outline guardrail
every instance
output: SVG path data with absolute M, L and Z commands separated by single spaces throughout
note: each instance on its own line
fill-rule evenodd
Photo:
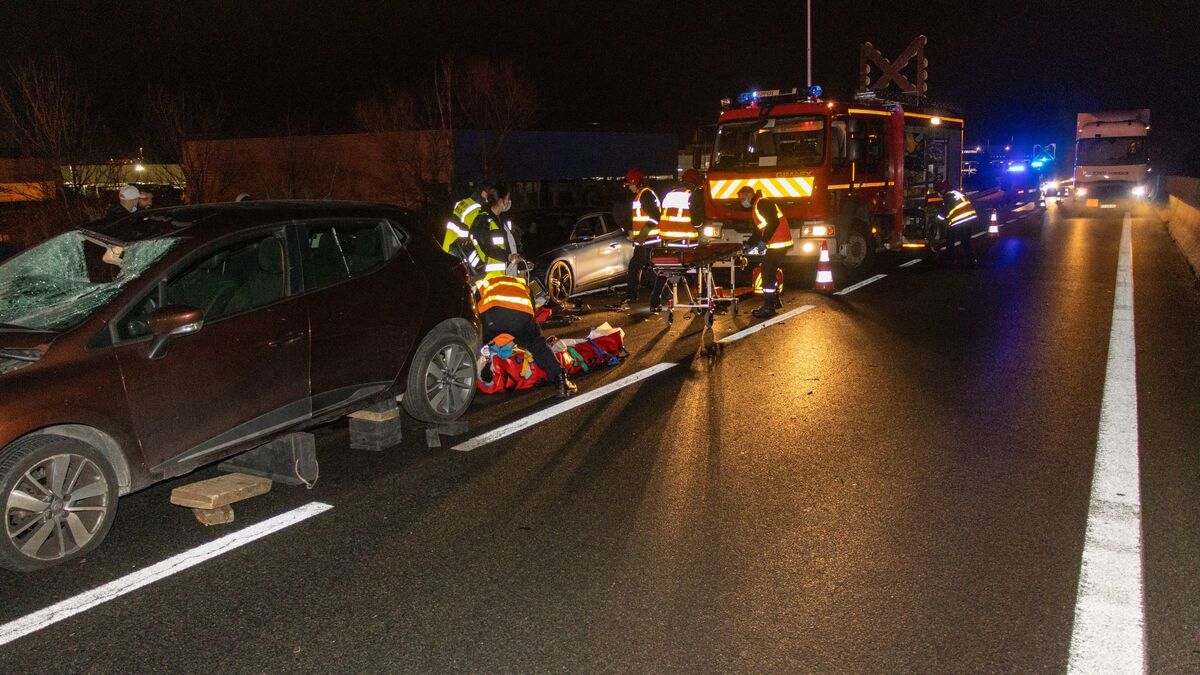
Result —
M 1193 207 L 1200 209 L 1200 178 L 1181 176 L 1169 176 L 1167 180 L 1168 195 L 1174 197 L 1188 204 Z
M 1165 214 L 1169 231 L 1186 257 L 1194 274 L 1200 272 L 1200 178 L 1177 176 L 1170 176 L 1167 180 L 1168 204 Z

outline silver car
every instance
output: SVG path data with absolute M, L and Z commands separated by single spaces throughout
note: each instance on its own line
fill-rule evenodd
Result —
M 529 210 L 514 214 L 512 220 L 523 256 L 534 263 L 534 277 L 542 281 L 552 302 L 559 305 L 566 304 L 572 295 L 623 282 L 633 249 L 625 230 L 618 226 L 610 212 L 598 210 L 594 207 Z

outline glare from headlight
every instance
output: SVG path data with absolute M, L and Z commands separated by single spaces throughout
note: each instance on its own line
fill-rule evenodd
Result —
M 712 238 L 718 236 L 720 232 L 720 228 L 709 225 L 702 227 L 702 235 L 707 238 Z
M 828 228 L 823 225 L 816 225 L 818 226 L 813 226 L 811 232 L 813 237 L 826 237 L 828 234 Z
M 1145 186 L 1141 185 L 1136 185 L 1138 186 L 1133 187 L 1131 192 L 1135 196 L 1139 197 L 1145 195 Z
M 802 251 L 805 253 L 811 253 L 814 249 L 814 245 L 810 242 L 805 242 L 802 246 Z
M 1086 196 L 1089 190 L 1085 187 L 1080 187 L 1075 190 L 1075 194 L 1079 196 Z

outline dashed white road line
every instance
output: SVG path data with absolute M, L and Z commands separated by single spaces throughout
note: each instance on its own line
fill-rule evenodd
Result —
M 975 233 L 971 235 L 971 239 L 977 238 L 986 234 L 988 233 L 985 231 L 980 231 L 982 232 Z
M 839 291 L 834 292 L 833 295 L 842 296 L 847 295 L 859 289 L 884 278 L 888 275 L 885 274 L 878 274 Z
M 330 504 L 313 502 L 189 550 L 98 587 L 67 599 L 0 626 L 0 645 L 6 644 L 92 608 L 245 545 L 333 508 Z
M 678 363 L 669 362 L 656 364 L 610 383 L 491 430 L 453 446 L 452 451 L 469 452 L 533 426 L 608 395 L 679 365 Z M 815 305 L 804 305 L 732 334 L 718 341 L 720 343 L 730 343 L 744 338 L 768 327 L 815 308 Z
M 728 344 L 745 338 L 766 328 L 808 311 L 816 307 L 813 305 L 804 305 L 797 308 L 777 315 L 767 320 L 749 327 L 718 340 L 719 344 Z
M 921 258 L 916 258 L 899 265 L 901 268 L 913 266 L 921 262 Z
M 676 363 L 659 363 L 591 391 L 582 394 L 482 434 L 452 447 L 455 451 L 468 452 L 508 436 L 590 402 L 606 396 L 630 385 L 653 376 L 679 364 Z
M 1139 454 L 1131 229 L 1131 214 L 1125 213 L 1117 272 L 1106 373 L 1102 399 L 1097 447 L 1068 664 L 1068 673 L 1145 673 L 1142 547 L 1139 477 Z

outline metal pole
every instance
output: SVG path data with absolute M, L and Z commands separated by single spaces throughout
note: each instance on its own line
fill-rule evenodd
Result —
M 807 79 L 806 86 L 812 87 L 812 44 L 811 40 L 812 36 L 811 15 L 811 0 L 806 0 L 806 41 L 807 63 Z

